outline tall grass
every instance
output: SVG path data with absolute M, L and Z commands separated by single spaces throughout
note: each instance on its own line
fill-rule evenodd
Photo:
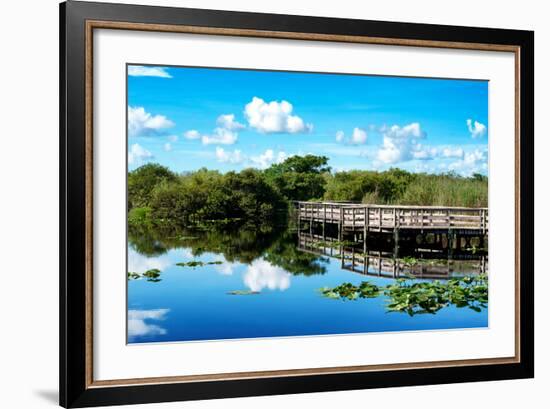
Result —
M 395 199 L 396 204 L 413 205 L 448 206 L 481 207 L 487 207 L 488 203 L 488 184 L 486 179 L 478 179 L 431 175 L 418 175 L 406 188 L 401 198 Z
M 391 170 L 383 172 L 361 171 L 340 172 L 333 175 L 327 175 L 327 188 L 323 199 L 359 201 L 370 204 L 380 204 L 438 206 L 474 207 L 488 207 L 488 177 L 479 174 L 468 177 L 464 177 L 454 174 L 414 174 L 399 170 Z

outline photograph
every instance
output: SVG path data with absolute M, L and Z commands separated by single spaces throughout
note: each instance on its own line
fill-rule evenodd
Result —
M 134 63 L 126 63 L 127 221 L 127 340 L 128 344 L 361 334 L 388 332 L 479 329 L 489 328 L 489 135 L 489 80 L 392 76 L 326 72 L 307 72 Z

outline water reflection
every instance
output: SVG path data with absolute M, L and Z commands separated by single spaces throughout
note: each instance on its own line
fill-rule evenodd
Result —
M 419 250 L 399 255 L 394 252 L 382 249 L 364 251 L 351 243 L 340 243 L 334 238 L 320 236 L 305 232 L 298 232 L 298 248 L 306 253 L 332 257 L 340 260 L 341 269 L 368 276 L 373 276 L 391 278 L 408 278 L 412 277 L 424 279 L 449 279 L 456 276 L 486 274 L 488 270 L 487 255 L 482 253 L 462 255 L 463 259 L 453 258 L 449 252 L 440 251 L 423 252 Z
M 244 277 L 244 284 L 252 291 L 258 292 L 265 288 L 272 290 L 287 290 L 290 286 L 290 280 L 291 274 L 279 267 L 273 265 L 265 260 L 254 260 L 248 267 Z
M 136 338 L 167 334 L 166 330 L 157 324 L 148 323 L 151 321 L 160 321 L 164 320 L 166 315 L 170 310 L 168 309 L 156 309 L 152 310 L 128 310 L 128 336 L 129 342 L 133 342 Z
M 129 232 L 128 267 L 141 275 L 152 269 L 161 270 L 159 280 L 128 279 L 128 342 L 176 341 L 391 331 L 432 329 L 486 327 L 488 320 L 487 309 L 458 308 L 463 304 L 455 292 L 448 292 L 453 302 L 440 301 L 429 306 L 435 314 L 419 314 L 415 308 L 402 310 L 410 314 L 388 314 L 388 306 L 415 291 L 395 280 L 404 277 L 416 279 L 411 282 L 429 283 L 485 273 L 487 269 L 487 257 L 483 254 L 449 254 L 421 251 L 396 255 L 381 242 L 381 248 L 364 250 L 363 246 L 326 237 L 322 238 L 286 227 L 280 228 L 233 228 L 200 230 L 162 229 Z M 362 291 L 357 302 L 338 302 L 323 295 L 320 289 L 325 288 L 335 293 L 345 283 Z M 360 298 L 368 287 L 360 287 L 365 280 L 378 287 L 377 297 Z M 425 291 L 439 290 L 428 286 Z M 404 288 L 387 287 L 397 284 Z

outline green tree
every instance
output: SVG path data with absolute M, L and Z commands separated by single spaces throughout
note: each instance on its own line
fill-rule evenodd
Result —
M 321 199 L 324 194 L 326 181 L 322 174 L 330 171 L 328 164 L 328 158 L 324 156 L 306 155 L 304 156 L 293 156 L 287 159 L 283 163 L 273 165 L 265 171 L 265 175 L 269 182 L 288 200 L 302 200 Z
M 143 207 L 147 206 L 154 188 L 163 181 L 171 182 L 176 180 L 177 176 L 166 167 L 156 164 L 146 164 L 128 173 L 128 208 L 131 209 L 135 207 Z

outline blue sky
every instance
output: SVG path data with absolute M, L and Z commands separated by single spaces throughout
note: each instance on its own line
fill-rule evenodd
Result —
M 488 82 L 481 81 L 284 72 L 245 70 L 128 65 L 128 148 L 129 170 L 148 162 L 158 162 L 178 172 L 195 170 L 204 167 L 224 172 L 248 167 L 265 168 L 292 155 L 315 154 L 329 157 L 329 164 L 335 171 L 352 169 L 381 170 L 396 167 L 415 172 L 443 172 L 454 171 L 460 174 L 487 173 Z

